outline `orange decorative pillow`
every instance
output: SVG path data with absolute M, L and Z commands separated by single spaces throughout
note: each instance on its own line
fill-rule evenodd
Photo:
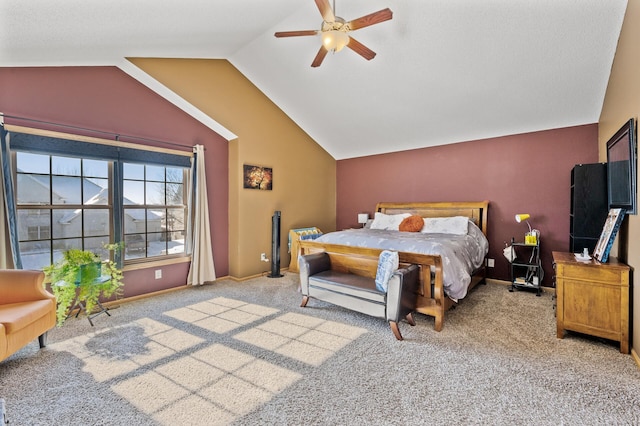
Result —
M 417 215 L 413 215 L 406 218 L 400 223 L 399 227 L 399 231 L 408 232 L 420 232 L 424 225 L 424 220 L 421 216 Z

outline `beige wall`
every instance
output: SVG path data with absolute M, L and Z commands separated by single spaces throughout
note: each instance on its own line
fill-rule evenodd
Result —
M 640 111 L 640 43 L 640 0 L 629 0 L 623 25 L 599 122 L 599 152 L 601 161 L 606 161 L 606 141 L 627 121 L 631 118 L 637 118 Z M 632 321 L 633 332 L 632 339 L 632 347 L 636 357 L 640 354 L 640 292 L 638 274 L 640 267 L 640 218 L 637 214 L 628 217 L 627 229 L 621 229 L 620 240 L 629 242 L 627 246 L 618 248 L 620 257 L 626 257 L 626 262 L 636 270 L 633 285 L 635 289 L 633 297 L 633 303 L 634 311 Z
M 234 67 L 227 60 L 171 59 L 136 59 L 130 61 L 136 65 L 221 124 L 239 137 L 229 143 L 229 270 L 232 277 L 243 278 L 271 270 L 269 263 L 260 262 L 260 253 L 265 252 L 271 259 L 271 217 L 276 209 L 282 211 L 281 252 L 281 268 L 289 267 L 289 256 L 287 249 L 288 229 L 315 225 L 324 231 L 334 230 L 336 213 L 336 161 Z M 273 167 L 273 191 L 262 191 L 242 188 L 242 164 Z

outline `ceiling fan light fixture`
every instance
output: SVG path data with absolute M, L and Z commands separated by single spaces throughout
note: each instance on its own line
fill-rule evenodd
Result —
M 338 30 L 331 30 L 322 32 L 322 42 L 324 47 L 329 51 L 339 52 L 341 50 L 349 43 L 349 37 L 346 32 Z
M 392 19 L 393 13 L 389 8 L 383 9 L 355 19 L 350 21 L 346 21 L 335 14 L 335 0 L 332 8 L 328 0 L 314 0 L 319 11 L 323 19 L 319 30 L 309 30 L 276 32 L 274 37 L 316 36 L 320 34 L 322 44 L 311 64 L 313 68 L 320 66 L 329 51 L 339 52 L 346 46 L 366 60 L 372 60 L 376 55 L 376 53 L 349 35 L 352 31 L 360 29 Z

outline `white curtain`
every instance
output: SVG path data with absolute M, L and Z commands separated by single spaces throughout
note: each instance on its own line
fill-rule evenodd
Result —
M 211 237 L 209 217 L 209 208 L 207 194 L 204 154 L 204 148 L 201 144 L 193 147 L 195 155 L 195 161 L 192 165 L 192 172 L 195 166 L 195 177 L 193 172 L 190 185 L 195 185 L 195 191 L 192 187 L 189 193 L 192 198 L 191 207 L 194 211 L 193 218 L 193 224 L 191 228 L 190 236 L 192 240 L 191 249 L 191 253 L 192 259 L 187 279 L 187 285 L 199 285 L 216 280 L 211 241 Z

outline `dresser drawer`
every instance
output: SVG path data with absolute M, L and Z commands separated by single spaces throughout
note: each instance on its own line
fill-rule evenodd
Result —
M 604 282 L 615 285 L 625 285 L 621 281 L 621 275 L 622 271 L 615 268 L 606 268 L 590 267 L 577 264 L 566 264 L 561 266 L 562 271 L 561 275 L 566 279 L 586 280 L 591 282 L 595 281 Z

